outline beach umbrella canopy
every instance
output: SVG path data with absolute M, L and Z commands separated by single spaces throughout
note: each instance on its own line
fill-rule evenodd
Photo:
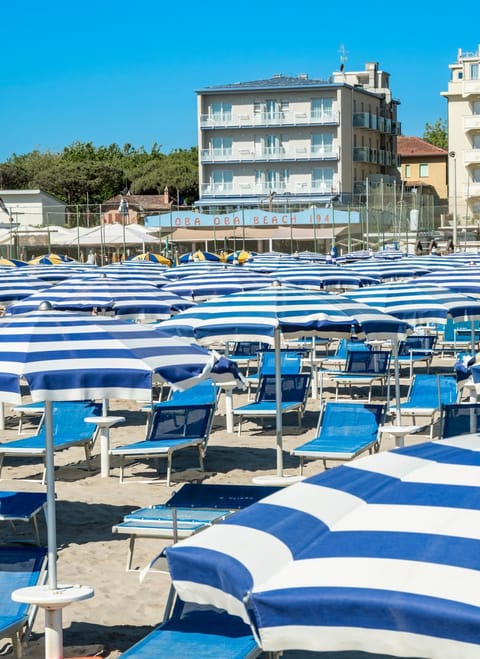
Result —
M 212 272 L 205 272 L 201 274 L 193 274 L 182 278 L 167 284 L 161 289 L 164 291 L 174 293 L 178 295 L 200 301 L 237 292 L 254 289 L 270 285 L 274 282 L 272 278 L 258 273 L 246 272 L 238 268 L 229 268 L 231 269 L 216 270 Z
M 7 273 L 2 271 L 0 273 L 0 302 L 7 303 L 16 300 L 21 300 L 31 295 L 38 290 L 43 290 L 49 288 L 49 284 L 33 275 L 28 271 L 22 270 L 13 270 Z
M 297 287 L 281 286 L 277 282 L 267 287 L 219 297 L 199 304 L 193 309 L 181 312 L 171 321 L 164 321 L 160 326 L 167 331 L 195 338 L 206 346 L 216 342 L 241 341 L 261 341 L 274 346 L 276 354 L 276 434 L 277 478 L 283 480 L 283 440 L 281 402 L 280 358 L 281 338 L 299 338 L 307 335 L 325 338 L 348 338 L 354 333 L 376 339 L 402 338 L 412 330 L 408 324 L 393 317 L 374 310 L 366 305 L 356 303 L 322 292 L 313 292 Z
M 222 258 L 218 255 L 210 252 L 201 250 L 198 250 L 192 253 L 188 253 L 181 255 L 178 259 L 178 263 L 201 262 L 206 262 L 204 261 L 213 262 L 221 262 Z
M 66 255 L 62 255 L 54 253 L 48 253 L 50 254 L 41 255 L 32 259 L 27 262 L 31 265 L 36 265 L 40 264 L 45 265 L 57 265 L 62 264 L 68 262 L 74 262 L 74 259 Z
M 7 307 L 7 313 L 14 315 L 36 310 L 41 302 L 48 301 L 54 309 L 61 310 L 92 312 L 109 311 L 114 315 L 125 320 L 163 320 L 171 317 L 172 313 L 191 307 L 193 303 L 172 292 L 164 292 L 160 289 L 143 281 L 139 283 L 126 279 L 114 279 L 103 276 L 101 277 L 76 280 L 70 279 L 47 290 L 38 292 L 23 300 Z
M 53 591 L 57 590 L 55 500 L 52 401 L 64 401 L 117 398 L 122 399 L 144 400 L 150 398 L 153 378 L 170 384 L 177 389 L 186 389 L 205 377 L 212 377 L 216 369 L 222 371 L 229 367 L 222 360 L 218 366 L 216 355 L 195 344 L 178 337 L 173 337 L 151 327 L 94 316 L 88 316 L 49 310 L 39 310 L 29 314 L 0 318 L 0 400 L 19 405 L 22 397 L 22 382 L 27 382 L 33 402 L 45 402 L 48 557 L 49 588 Z M 55 645 L 55 640 L 61 633 L 61 610 L 55 611 L 52 633 L 48 645 Z M 59 647 L 57 657 L 63 656 Z
M 360 273 L 352 273 L 341 268 L 330 266 L 316 266 L 306 265 L 301 267 L 290 267 L 281 269 L 269 274 L 273 277 L 281 282 L 294 285 L 311 288 L 355 288 L 378 284 L 380 280 L 376 278 Z
M 452 291 L 478 298 L 480 295 L 480 273 L 477 267 L 457 267 L 455 269 L 446 271 L 437 271 L 426 274 L 419 278 L 419 283 L 439 286 Z M 416 285 L 416 280 L 411 284 Z
M 355 460 L 285 488 L 208 529 L 166 549 L 168 563 L 175 590 L 184 601 L 214 605 L 250 623 L 261 648 L 266 652 L 297 650 L 316 652 L 365 652 L 408 657 L 477 659 L 478 655 L 478 629 L 480 618 L 477 584 L 480 580 L 480 437 L 465 436 L 424 443 Z
M 28 263 L 22 260 L 15 259 L 11 258 L 7 258 L 2 256 L 1 258 L 0 256 L 0 266 L 13 267 L 21 267 L 26 266 L 29 264 Z
M 460 321 L 480 319 L 480 310 L 479 301 L 462 294 L 432 284 L 424 283 L 423 276 L 408 283 L 401 283 L 381 284 L 377 286 L 345 292 L 341 297 L 361 302 L 397 317 L 419 325 L 431 323 L 444 324 L 449 316 Z
M 251 253 L 245 250 L 237 250 L 230 253 L 225 257 L 226 262 L 231 263 L 235 263 L 242 264 L 252 259 L 253 257 Z
M 166 257 L 160 254 L 151 252 L 147 252 L 135 256 L 127 260 L 135 262 L 144 261 L 158 263 L 169 266 L 172 264 L 172 261 Z
M 377 278 L 382 281 L 396 279 L 403 279 L 421 275 L 430 272 L 431 268 L 411 262 L 410 259 L 404 258 L 392 261 L 388 259 L 384 260 L 366 261 L 358 261 L 349 263 L 345 263 L 342 267 L 351 272 L 359 273 Z

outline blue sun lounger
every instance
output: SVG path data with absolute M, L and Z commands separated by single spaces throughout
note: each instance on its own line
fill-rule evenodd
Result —
M 36 544 L 40 545 L 40 539 L 37 516 L 43 511 L 45 514 L 46 504 L 46 493 L 37 492 L 0 491 L 0 521 L 7 521 L 15 528 L 15 522 L 29 522 L 32 526 Z
M 153 538 L 170 539 L 174 542 L 197 532 L 223 519 L 227 516 L 256 502 L 281 488 L 274 486 L 223 484 L 206 484 L 186 483 L 164 503 L 136 510 L 124 516 L 123 520 L 112 528 L 113 533 L 130 535 L 126 570 L 131 571 L 136 538 Z
M 91 449 L 95 440 L 97 432 L 97 424 L 85 422 L 85 418 L 91 416 L 101 416 L 102 405 L 88 401 L 74 401 L 72 402 L 54 402 L 53 407 L 53 443 L 55 451 L 67 449 L 74 446 L 84 446 L 86 458 L 88 466 L 91 456 Z M 45 425 L 41 423 L 36 435 L 6 442 L 0 444 L 0 477 L 5 457 L 14 457 L 41 458 L 45 463 L 46 451 L 46 444 Z M 41 479 L 44 483 L 45 475 L 45 468 Z
M 233 409 L 233 414 L 239 417 L 238 426 L 238 434 L 240 437 L 243 418 L 249 418 L 256 421 L 266 418 L 275 419 L 276 415 L 276 377 L 272 375 L 266 375 L 261 377 L 254 402 Z M 282 400 L 281 405 L 282 414 L 296 411 L 299 428 L 301 425 L 302 417 L 305 410 L 311 379 L 311 373 L 298 373 L 296 374 L 282 374 L 281 381 Z
M 177 598 L 171 617 L 128 650 L 121 655 L 122 659 L 151 659 L 155 657 L 168 657 L 168 659 L 185 659 L 189 657 L 196 659 L 252 659 L 261 653 L 250 628 L 240 619 L 216 608 L 198 605 L 187 604 Z
M 24 603 L 14 602 L 11 596 L 16 589 L 43 584 L 46 574 L 46 563 L 47 549 L 39 547 L 9 544 L 0 546 L 0 638 L 11 638 L 15 656 L 20 658 L 22 641 L 27 637 L 33 623 L 36 608 Z
M 120 482 L 124 483 L 124 472 L 125 460 L 129 458 L 133 460 L 144 459 L 158 459 L 163 458 L 167 460 L 166 482 L 170 486 L 171 480 L 173 455 L 184 449 L 197 448 L 199 457 L 200 469 L 204 471 L 204 459 L 208 441 L 212 427 L 216 408 L 216 404 L 191 404 L 191 405 L 171 403 L 156 407 L 152 415 L 152 420 L 145 440 L 110 449 L 110 455 L 120 457 Z
M 322 459 L 325 468 L 327 468 L 327 460 L 342 461 L 349 461 L 365 451 L 378 452 L 380 445 L 379 428 L 383 421 L 386 408 L 385 404 L 354 402 L 329 401 L 324 404 L 317 428 L 317 437 L 293 449 L 290 454 L 300 457 L 300 471 L 302 475 L 305 458 L 316 459 Z

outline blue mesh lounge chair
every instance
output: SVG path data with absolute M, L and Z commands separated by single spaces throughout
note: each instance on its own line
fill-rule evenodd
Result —
M 257 485 L 216 484 L 203 484 L 185 483 L 167 502 L 136 510 L 124 516 L 123 520 L 112 528 L 113 533 L 130 535 L 126 569 L 130 572 L 132 563 L 136 538 L 163 538 L 175 541 L 199 531 L 223 519 L 234 512 L 244 508 L 277 491 L 280 487 Z
M 236 363 L 239 366 L 245 367 L 247 376 L 251 365 L 255 364 L 258 365 L 259 355 L 270 346 L 267 343 L 256 341 L 239 341 L 234 343 L 228 354 L 228 359 Z
M 321 459 L 326 469 L 328 460 L 343 461 L 349 461 L 365 451 L 377 452 L 380 446 L 379 429 L 383 422 L 386 406 L 382 404 L 356 402 L 330 401 L 325 403 L 320 415 L 315 438 L 297 447 L 290 452 L 300 458 L 300 473 L 303 473 L 304 458 Z
M 98 430 L 96 424 L 86 422 L 85 418 L 91 416 L 100 416 L 102 412 L 102 405 L 88 401 L 74 401 L 72 402 L 54 402 L 53 407 L 53 445 L 55 451 L 67 449 L 74 446 L 84 446 L 88 466 L 91 456 L 91 452 Z M 46 452 L 45 425 L 41 423 L 36 435 L 6 442 L 0 444 L 0 475 L 5 457 L 11 456 L 32 458 L 36 457 L 40 458 L 45 462 Z M 42 483 L 45 479 L 45 468 L 43 472 Z
M 197 659 L 205 659 L 209 657 L 221 659 L 250 659 L 259 655 L 261 651 L 254 639 L 251 629 L 240 618 L 209 606 L 186 604 L 177 597 L 171 616 L 158 627 L 121 655 L 122 659 L 152 659 L 152 657 L 167 657 L 171 659 L 183 659 L 190 657 Z
M 254 402 L 238 407 L 233 410 L 234 415 L 239 416 L 238 427 L 238 435 L 241 434 L 242 419 L 247 418 L 254 420 L 269 418 L 270 420 L 275 419 L 276 415 L 275 376 L 267 375 L 261 377 Z M 305 408 L 310 385 L 311 375 L 306 373 L 298 374 L 281 375 L 281 383 L 282 399 L 281 406 L 283 414 L 290 412 L 297 412 L 298 425 L 301 426 L 302 419 Z
M 17 522 L 29 522 L 32 526 L 36 544 L 40 545 L 40 538 L 37 518 L 40 513 L 45 513 L 46 505 L 46 494 L 41 492 L 0 491 L 0 521 L 5 521 L 11 524 L 14 529 Z
M 441 426 L 440 438 L 443 439 L 465 434 L 480 433 L 480 403 L 474 402 L 465 402 L 463 403 L 447 404 L 442 406 L 441 411 L 440 428 Z
M 413 335 L 409 336 L 404 340 L 400 342 L 398 349 L 398 360 L 400 368 L 406 364 L 409 368 L 409 374 L 410 380 L 413 376 L 414 363 L 424 362 L 428 372 L 434 355 L 437 339 L 436 335 Z
M 124 483 L 124 472 L 125 460 L 129 458 L 136 460 L 140 458 L 154 459 L 165 458 L 167 462 L 166 483 L 171 485 L 172 460 L 174 453 L 191 448 L 197 448 L 199 458 L 200 468 L 203 472 L 204 466 L 204 458 L 210 433 L 212 428 L 216 404 L 188 404 L 173 404 L 160 406 L 154 410 L 146 439 L 141 441 L 121 446 L 110 450 L 110 455 L 120 457 L 120 482 Z
M 42 584 L 44 582 L 47 550 L 43 548 L 26 545 L 5 544 L 0 546 L 0 591 L 2 595 L 0 599 L 0 638 L 11 638 L 15 656 L 20 657 L 22 652 L 21 643 L 27 638 L 33 624 L 36 608 L 24 603 L 14 602 L 11 597 L 13 592 L 18 589 Z
M 433 439 L 436 419 L 440 414 L 441 406 L 447 404 L 456 403 L 458 399 L 458 393 L 457 384 L 455 376 L 447 375 L 416 373 L 412 381 L 408 392 L 406 401 L 400 404 L 400 413 L 402 418 L 405 416 L 411 417 L 411 422 L 417 425 L 417 418 L 422 417 L 427 417 L 430 419 L 429 424 L 429 430 L 430 438 Z M 392 406 L 389 411 L 396 416 L 396 407 Z
M 385 383 L 389 384 L 389 378 L 390 352 L 378 350 L 361 351 L 355 350 L 348 353 L 346 364 L 343 372 L 333 377 L 335 385 L 335 396 L 338 400 L 339 389 L 343 386 L 348 387 L 350 396 L 352 395 L 352 386 L 368 386 L 368 401 L 371 400 L 373 385 L 378 383 L 385 387 Z
M 248 383 L 248 395 L 252 385 L 258 385 L 262 375 L 275 375 L 275 351 L 268 350 L 261 353 L 260 358 L 259 368 L 257 372 L 249 374 L 246 379 Z M 292 350 L 282 350 L 280 353 L 280 359 L 281 373 L 287 375 L 300 373 L 302 369 L 302 356 L 300 352 L 296 352 Z
M 185 404 L 183 405 L 200 404 L 214 404 L 218 403 L 221 388 L 210 379 L 206 379 L 193 386 L 186 390 L 171 390 L 168 400 L 153 403 L 153 410 L 159 408 L 157 407 Z M 152 405 L 149 404 L 142 407 L 142 411 L 147 412 L 147 429 L 150 422 L 152 410 Z

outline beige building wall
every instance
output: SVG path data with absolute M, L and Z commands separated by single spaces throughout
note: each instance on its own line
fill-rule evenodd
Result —
M 448 101 L 448 135 L 449 167 L 448 173 L 449 185 L 448 193 L 450 214 L 453 221 L 459 225 L 477 223 L 480 218 L 480 45 L 475 52 L 458 51 L 456 62 L 449 65 L 451 75 L 447 91 L 441 93 Z
M 243 200 L 265 200 L 274 191 L 278 204 L 282 195 L 290 202 L 316 203 L 323 198 L 327 202 L 334 196 L 355 194 L 358 184 L 362 185 L 371 174 L 397 176 L 396 136 L 401 131 L 396 116 L 397 102 L 392 100 L 388 74 L 379 70 L 377 63 L 368 63 L 364 72 L 335 72 L 329 81 L 311 81 L 304 73 L 295 78 L 276 75 L 269 80 L 233 84 L 218 88 L 208 88 L 197 93 L 200 188 L 200 203 L 214 204 L 217 197 L 219 204 L 237 204 Z

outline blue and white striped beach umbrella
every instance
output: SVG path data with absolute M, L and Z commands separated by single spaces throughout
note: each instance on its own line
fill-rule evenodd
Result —
M 289 285 L 293 285 L 316 289 L 343 288 L 343 289 L 354 288 L 378 284 L 380 279 L 359 273 L 353 273 L 343 268 L 328 266 L 319 266 L 305 265 L 301 267 L 292 266 L 275 271 L 270 275 L 281 282 Z
M 142 281 L 138 282 L 130 279 L 115 279 L 104 277 L 88 278 L 82 279 L 71 279 L 45 290 L 36 293 L 27 298 L 8 307 L 7 313 L 11 315 L 26 313 L 38 309 L 40 303 L 47 300 L 54 309 L 61 310 L 90 312 L 94 310 L 101 312 L 107 311 L 124 320 L 146 320 L 150 321 L 163 320 L 171 317 L 173 313 L 193 306 L 193 302 L 170 292 L 165 292 L 161 289 Z
M 216 355 L 197 345 L 178 337 L 173 337 L 151 327 L 95 316 L 87 316 L 65 312 L 40 310 L 29 314 L 0 318 L 0 401 L 19 404 L 22 397 L 21 384 L 27 382 L 33 402 L 45 401 L 48 558 L 49 587 L 53 590 L 57 589 L 55 499 L 52 401 L 67 401 L 114 398 L 136 400 L 150 399 L 153 378 L 171 384 L 173 388 L 186 389 L 206 377 L 212 377 L 218 368 Z M 61 657 L 61 609 L 55 612 L 52 631 L 47 625 L 46 633 L 50 635 L 45 647 L 56 647 L 56 651 L 50 656 Z M 229 366 L 221 362 L 220 371 Z
M 346 300 L 320 291 L 315 292 L 297 287 L 282 286 L 275 282 L 272 286 L 219 297 L 199 304 L 194 308 L 178 313 L 173 320 L 161 322 L 160 327 L 172 333 L 195 338 L 204 345 L 232 341 L 261 341 L 274 346 L 276 353 L 276 436 L 277 478 L 283 478 L 283 441 L 281 397 L 280 360 L 281 338 L 289 339 L 307 336 L 317 336 L 321 338 L 348 338 L 354 333 L 361 337 L 366 336 L 372 339 L 402 339 L 411 331 L 410 326 L 405 322 L 361 304 Z
M 424 278 L 422 277 L 407 283 L 391 283 L 345 292 L 342 297 L 365 304 L 417 325 L 432 323 L 445 324 L 449 316 L 460 321 L 480 320 L 480 308 L 479 301 L 462 294 L 432 284 L 424 283 Z
M 184 601 L 216 605 L 250 623 L 263 651 L 365 652 L 407 657 L 477 659 L 479 655 L 480 601 L 480 437 L 464 436 L 383 452 L 329 470 L 280 491 L 196 535 L 167 548 L 168 564 L 175 588 Z
M 243 271 L 239 268 L 234 269 L 230 268 L 213 272 L 207 272 L 195 275 L 190 275 L 167 284 L 161 290 L 194 300 L 198 302 L 216 297 L 247 290 L 257 289 L 261 287 L 265 287 L 273 283 L 273 279 L 263 274 Z

